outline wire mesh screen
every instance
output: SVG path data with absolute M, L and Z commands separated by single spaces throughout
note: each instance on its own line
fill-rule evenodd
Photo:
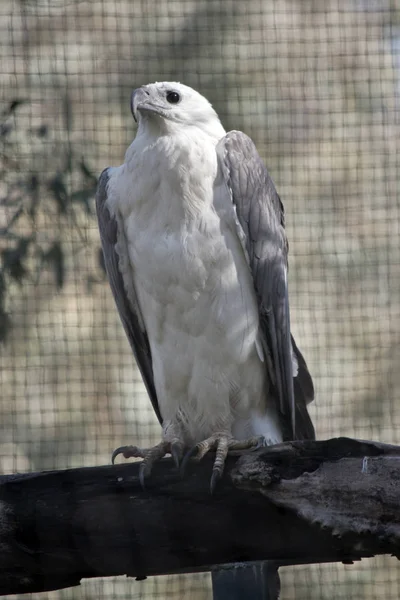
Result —
M 153 81 L 178 80 L 198 90 L 212 102 L 226 129 L 241 129 L 253 138 L 272 176 L 285 206 L 290 252 L 290 294 L 293 330 L 315 380 L 316 400 L 310 409 L 319 439 L 340 435 L 400 443 L 400 302 L 399 201 L 397 191 L 400 83 L 400 7 L 388 0 L 273 0 L 213 0 L 109 1 L 1 0 L 0 9 L 1 86 L 0 161 L 1 232 L 0 331 L 2 337 L 0 469 L 4 473 L 106 464 L 114 448 L 128 442 L 145 445 L 159 441 L 160 432 L 119 319 L 101 263 L 93 196 L 97 176 L 105 166 L 120 164 L 136 130 L 129 104 L 131 89 Z M 396 560 L 384 557 L 351 565 L 318 565 L 282 569 L 282 598 L 298 600 L 400 598 L 400 571 Z M 80 588 L 42 595 L 54 598 L 211 598 L 209 575 L 152 578 L 140 583 L 122 578 L 84 582 Z

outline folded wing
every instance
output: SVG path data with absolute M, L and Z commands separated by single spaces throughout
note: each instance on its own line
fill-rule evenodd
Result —
M 100 177 L 96 195 L 96 207 L 105 266 L 115 301 L 120 317 L 153 406 L 160 423 L 162 423 L 154 382 L 151 353 L 149 342 L 134 290 L 133 281 L 126 281 L 130 274 L 125 271 L 123 276 L 119 267 L 121 258 L 117 252 L 123 252 L 127 258 L 127 246 L 123 229 L 116 218 L 110 214 L 107 204 L 107 186 L 109 178 L 108 169 L 104 169 Z
M 245 246 L 258 300 L 261 327 L 266 366 L 276 397 L 278 411 L 281 416 L 285 439 L 311 439 L 315 436 L 313 426 L 306 407 L 314 398 L 313 384 L 304 359 L 291 336 L 287 279 L 288 261 L 288 245 L 285 231 L 284 208 L 266 168 L 262 161 L 252 140 L 242 132 L 232 130 L 218 144 L 217 151 L 224 178 L 229 189 L 237 217 L 240 237 L 245 240 Z

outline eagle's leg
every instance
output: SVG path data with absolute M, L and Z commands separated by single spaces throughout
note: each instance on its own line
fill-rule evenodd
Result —
M 245 450 L 255 450 L 265 445 L 265 438 L 262 436 L 253 437 L 243 440 L 236 440 L 228 433 L 222 432 L 218 432 L 195 445 L 185 456 L 181 468 L 183 473 L 190 458 L 199 461 L 210 451 L 215 451 L 216 454 L 214 462 L 210 486 L 212 494 L 218 481 L 223 474 L 226 458 L 229 452 L 234 453 L 239 453 Z
M 139 479 L 143 488 L 144 486 L 145 477 L 150 475 L 154 463 L 161 459 L 167 454 L 171 455 L 178 468 L 183 455 L 184 448 L 184 444 L 176 427 L 170 422 L 163 423 L 163 441 L 151 448 L 142 448 L 132 445 L 119 447 L 112 453 L 112 463 L 114 464 L 116 457 L 121 454 L 126 458 L 142 458 L 143 460 L 139 468 Z

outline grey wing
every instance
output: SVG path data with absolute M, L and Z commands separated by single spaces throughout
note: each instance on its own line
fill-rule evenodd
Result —
M 287 279 L 287 265 L 288 245 L 285 231 L 284 208 L 266 168 L 252 140 L 242 132 L 232 130 L 218 144 L 217 151 L 223 174 L 235 208 L 239 226 L 243 230 L 242 234 L 258 300 L 261 327 L 266 358 L 266 364 L 274 391 L 286 439 L 311 439 L 315 436 L 313 427 L 306 406 L 314 397 L 313 383 L 304 359 L 291 336 Z
M 109 178 L 108 169 L 104 169 L 100 177 L 96 194 L 96 207 L 105 266 L 109 281 L 122 323 L 134 354 L 149 396 L 159 421 L 162 423 L 154 382 L 151 352 L 149 343 L 137 299 L 133 296 L 134 292 L 133 283 L 130 287 L 132 296 L 128 298 L 122 275 L 119 268 L 119 257 L 116 249 L 124 240 L 124 233 L 120 229 L 116 219 L 112 217 L 106 205 L 107 195 L 107 185 Z

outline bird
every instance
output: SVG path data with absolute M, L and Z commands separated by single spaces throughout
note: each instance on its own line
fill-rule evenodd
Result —
M 156 82 L 136 88 L 131 94 L 131 112 L 138 126 L 136 136 L 128 148 L 122 165 L 105 169 L 100 175 L 96 195 L 96 207 L 105 267 L 119 314 L 153 407 L 162 428 L 161 441 L 150 449 L 133 445 L 121 446 L 114 451 L 112 461 L 119 455 L 142 458 L 139 477 L 143 485 L 155 462 L 170 453 L 178 468 L 192 458 L 199 461 L 209 452 L 215 452 L 210 486 L 212 492 L 222 475 L 228 453 L 238 453 L 289 440 L 315 439 L 315 432 L 307 407 L 314 398 L 313 382 L 306 363 L 291 334 L 288 291 L 288 249 L 284 208 L 273 182 L 252 140 L 243 132 L 234 130 L 227 133 L 211 103 L 196 90 L 177 82 Z

